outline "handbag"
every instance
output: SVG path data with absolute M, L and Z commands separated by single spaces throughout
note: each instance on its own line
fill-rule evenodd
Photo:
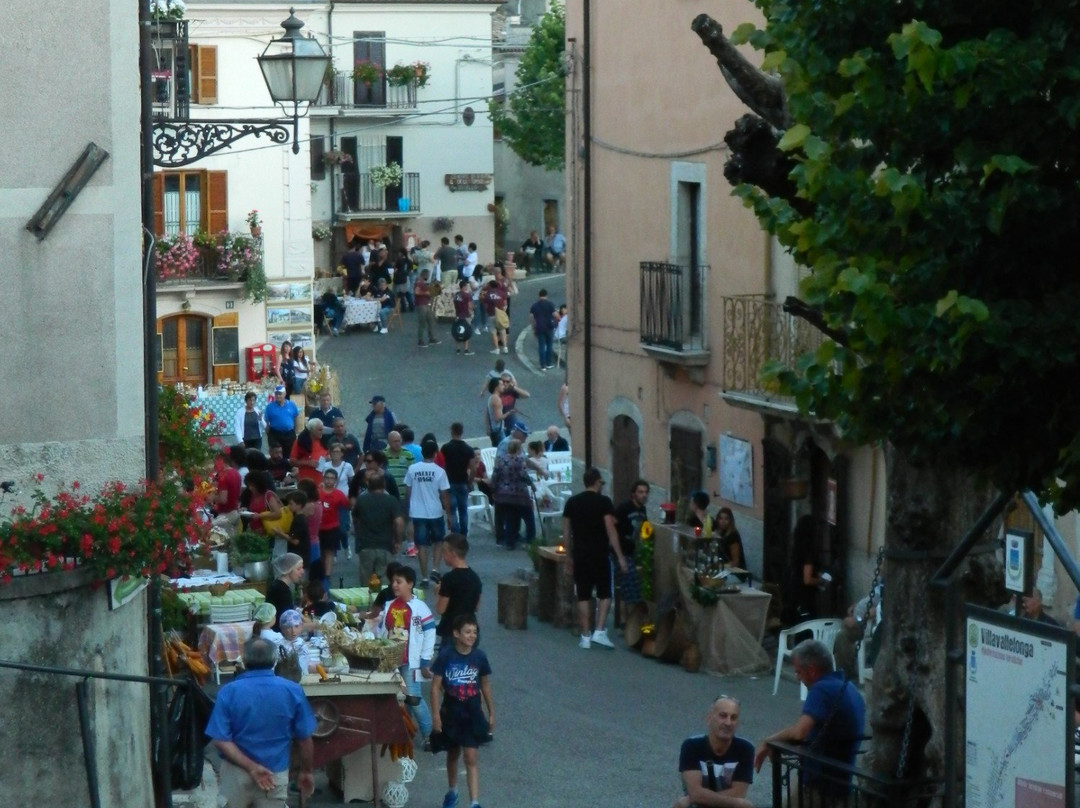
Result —
M 503 330 L 508 330 L 510 326 L 510 322 L 509 317 L 505 310 L 506 309 L 496 308 L 494 316 L 496 328 Z

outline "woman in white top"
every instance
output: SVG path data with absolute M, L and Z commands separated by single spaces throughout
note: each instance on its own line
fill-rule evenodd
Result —
M 313 360 L 308 360 L 303 347 L 297 346 L 293 351 L 294 386 L 292 392 L 297 393 L 304 392 L 304 387 L 311 373 L 314 369 L 316 364 Z

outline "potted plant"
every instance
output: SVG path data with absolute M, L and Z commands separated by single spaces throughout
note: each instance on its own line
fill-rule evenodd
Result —
M 429 80 L 431 71 L 431 67 L 429 63 L 421 61 L 416 61 L 411 65 L 416 81 L 418 87 L 425 87 Z
M 391 67 L 386 70 L 386 76 L 388 83 L 392 86 L 406 86 L 416 79 L 416 72 L 413 66 L 399 63 Z
M 185 233 L 180 233 L 172 238 L 163 238 L 155 243 L 155 260 L 158 279 L 163 281 L 183 279 L 193 274 L 198 264 L 198 249 L 194 240 Z
M 364 84 L 365 86 L 370 87 L 377 81 L 381 80 L 383 73 L 382 68 L 377 64 L 368 60 L 360 60 L 355 63 L 352 73 L 353 80 Z
M 343 151 L 332 149 L 325 152 L 322 158 L 324 165 L 329 166 L 349 164 L 353 162 L 352 156 Z
M 261 236 L 261 221 L 257 210 L 253 209 L 247 214 L 246 221 L 249 226 L 252 237 L 257 237 Z
M 374 184 L 384 188 L 391 187 L 396 187 L 401 184 L 403 177 L 403 172 L 401 167 L 395 160 L 388 163 L 372 167 L 370 174 L 371 180 Z
M 179 20 L 183 19 L 186 9 L 185 3 L 181 0 L 150 0 L 149 4 L 151 18 L 156 21 L 169 20 Z
M 243 281 L 244 287 L 242 298 L 253 303 L 264 302 L 268 293 L 268 289 L 263 262 L 262 251 L 257 243 L 252 238 L 241 233 L 231 233 L 223 230 L 218 236 L 219 246 L 218 271 L 227 277 Z
M 323 241 L 331 237 L 332 233 L 332 229 L 326 225 L 313 225 L 312 230 L 312 238 L 317 241 Z
M 239 533 L 230 540 L 229 560 L 231 568 L 235 570 L 240 570 L 242 575 L 250 581 L 262 581 L 269 580 L 272 572 L 270 564 L 271 546 L 269 537 L 264 534 L 248 531 L 244 531 Z
M 452 217 L 442 216 L 437 216 L 432 223 L 432 228 L 434 232 L 449 232 L 453 230 L 455 221 Z

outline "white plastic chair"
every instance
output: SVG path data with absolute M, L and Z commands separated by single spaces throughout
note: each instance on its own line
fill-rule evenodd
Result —
M 490 526 L 494 527 L 494 519 L 493 508 L 487 496 L 481 491 L 475 490 L 469 492 L 467 510 L 470 522 L 474 519 L 474 514 L 482 516 L 487 520 Z
M 874 618 L 866 625 L 863 636 L 858 648 L 857 657 L 857 666 L 859 682 L 860 686 L 873 679 L 873 668 L 867 664 L 866 660 L 867 646 L 870 641 L 873 634 L 879 627 L 881 620 L 882 610 L 879 603 L 875 611 Z
M 804 622 L 780 632 L 778 638 L 778 645 L 773 695 L 777 694 L 784 659 L 791 656 L 792 649 L 789 645 L 789 638 L 806 632 L 812 632 L 813 639 L 817 640 L 825 644 L 832 653 L 835 638 L 841 629 L 843 622 L 839 619 L 817 619 Z M 805 700 L 805 689 L 802 696 Z
M 214 624 L 233 623 L 249 621 L 253 619 L 253 603 L 248 602 L 239 604 L 210 604 L 209 611 L 209 623 Z

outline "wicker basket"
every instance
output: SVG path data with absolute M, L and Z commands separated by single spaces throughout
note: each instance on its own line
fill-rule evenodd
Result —
M 392 672 L 398 669 L 407 646 L 407 642 L 376 639 L 357 639 L 339 625 L 327 626 L 323 633 L 333 653 L 342 653 L 349 662 L 350 668 L 383 672 Z

